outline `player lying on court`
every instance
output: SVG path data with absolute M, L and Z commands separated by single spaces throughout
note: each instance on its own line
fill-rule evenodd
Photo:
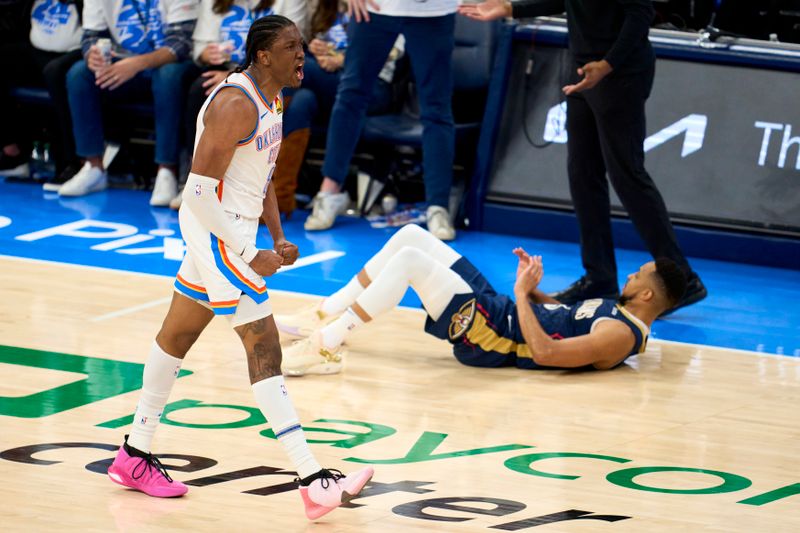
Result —
M 256 400 L 299 475 L 299 490 L 309 519 L 316 519 L 356 496 L 373 475 L 370 466 L 345 477 L 340 472 L 322 469 L 309 449 L 281 373 L 281 349 L 264 278 L 273 274 L 283 265 L 292 264 L 298 257 L 297 246 L 285 240 L 271 178 L 282 137 L 281 88 L 301 86 L 304 59 L 303 40 L 293 21 L 281 16 L 266 16 L 253 22 L 246 40 L 246 61 L 210 94 L 198 115 L 196 143 L 192 169 L 186 184 L 179 219 L 188 250 L 178 272 L 172 303 L 144 367 L 142 391 L 131 431 L 107 473 L 114 482 L 159 497 L 181 496 L 188 491 L 186 485 L 172 479 L 150 449 L 153 436 L 186 353 L 215 315 L 226 315 L 245 347 L 252 387 Z M 263 218 L 273 239 L 275 250 L 258 250 L 255 246 L 259 218 Z
M 543 274 L 541 257 L 528 255 L 521 247 L 514 250 L 518 263 L 513 298 L 497 293 L 483 276 L 467 259 L 420 227 L 409 225 L 398 231 L 346 286 L 321 302 L 319 307 L 296 315 L 277 318 L 278 327 L 283 333 L 306 338 L 285 349 L 282 368 L 284 375 L 324 374 L 340 372 L 343 352 L 342 344 L 351 331 L 397 305 L 410 285 L 418 295 L 427 313 L 425 331 L 452 344 L 455 357 L 463 364 L 484 367 L 516 366 L 527 369 L 558 368 L 591 368 L 602 370 L 614 368 L 628 357 L 644 351 L 651 324 L 659 315 L 679 301 L 686 287 L 686 278 L 676 263 L 666 258 L 647 263 L 629 277 L 618 300 L 591 299 L 568 307 L 547 296 L 537 288 Z

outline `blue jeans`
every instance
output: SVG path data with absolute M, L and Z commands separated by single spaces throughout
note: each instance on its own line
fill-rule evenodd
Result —
M 333 108 L 342 71 L 330 72 L 326 71 L 320 67 L 315 57 L 307 52 L 304 70 L 304 77 L 301 88 L 291 91 L 284 88 L 284 95 L 293 97 L 284 112 L 283 121 L 283 130 L 285 135 L 302 128 L 308 128 L 322 120 L 327 120 Z M 388 110 L 392 102 L 391 85 L 379 79 L 373 91 L 367 110 L 367 115 L 384 113 Z
M 326 176 L 342 184 L 347 175 L 349 164 L 362 130 L 369 100 L 381 69 L 398 35 L 403 34 L 406 39 L 406 50 L 416 79 L 423 129 L 422 149 L 426 199 L 429 205 L 448 206 L 452 177 L 455 133 L 451 105 L 453 79 L 452 72 L 455 14 L 436 17 L 396 17 L 370 13 L 371 21 L 359 23 L 353 21 L 348 25 L 349 42 L 344 67 L 330 121 L 323 172 Z
M 67 75 L 67 88 L 77 154 L 82 157 L 92 157 L 101 156 L 104 152 L 104 141 L 102 107 L 104 102 L 115 103 L 123 103 L 132 101 L 144 101 L 153 102 L 154 108 L 156 146 L 155 151 L 155 163 L 165 165 L 176 165 L 179 160 L 181 118 L 184 107 L 185 93 L 184 87 L 185 76 L 189 70 L 194 68 L 191 62 L 169 63 L 155 69 L 144 71 L 113 91 L 103 90 L 96 86 L 94 73 L 88 69 L 85 61 L 81 60 L 71 67 Z

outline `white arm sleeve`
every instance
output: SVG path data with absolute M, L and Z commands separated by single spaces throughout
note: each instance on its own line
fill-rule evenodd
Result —
M 258 253 L 258 249 L 237 233 L 218 199 L 217 190 L 220 180 L 193 173 L 189 173 L 182 197 L 183 203 L 202 224 L 212 233 L 223 241 L 229 248 L 242 257 L 245 262 L 250 263 Z

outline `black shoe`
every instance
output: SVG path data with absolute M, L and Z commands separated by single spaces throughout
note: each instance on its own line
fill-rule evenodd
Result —
M 584 276 L 563 290 L 549 295 L 565 305 L 573 305 L 580 301 L 594 298 L 615 299 L 619 299 L 619 292 L 616 284 L 595 282 Z
M 57 192 L 63 184 L 70 180 L 81 168 L 81 163 L 71 163 L 57 176 L 47 181 L 43 185 L 43 191 Z
M 24 178 L 30 178 L 30 174 L 27 156 L 21 153 L 16 156 L 10 156 L 1 150 L 0 151 L 0 176 Z
M 662 313 L 659 317 L 663 317 L 673 313 L 679 309 L 698 302 L 705 298 L 707 295 L 707 290 L 699 277 L 696 273 L 692 273 L 687 282 L 687 287 L 683 297 L 681 299 L 674 307 Z

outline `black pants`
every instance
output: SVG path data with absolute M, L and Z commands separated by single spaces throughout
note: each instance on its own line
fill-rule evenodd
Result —
M 655 184 L 645 169 L 643 144 L 646 134 L 645 104 L 653 84 L 654 66 L 645 72 L 630 74 L 612 73 L 593 89 L 567 97 L 568 167 L 569 183 L 580 231 L 582 260 L 588 279 L 603 284 L 617 285 L 617 272 L 611 227 L 609 187 L 606 174 L 652 257 L 666 257 L 676 261 L 688 275 L 691 269 L 679 246 L 662 197 Z
M 19 143 L 25 149 L 30 142 L 32 132 L 31 121 L 20 115 L 17 105 L 9 97 L 9 89 L 14 86 L 25 86 L 46 87 L 50 95 L 54 111 L 52 124 L 48 124 L 54 132 L 51 154 L 55 162 L 58 173 L 68 164 L 77 161 L 66 89 L 66 74 L 69 68 L 82 57 L 79 50 L 66 53 L 58 53 L 43 51 L 35 48 L 27 42 L 16 42 L 0 45 L 0 70 L 4 73 L 0 81 L 0 122 L 0 147 L 10 144 Z

